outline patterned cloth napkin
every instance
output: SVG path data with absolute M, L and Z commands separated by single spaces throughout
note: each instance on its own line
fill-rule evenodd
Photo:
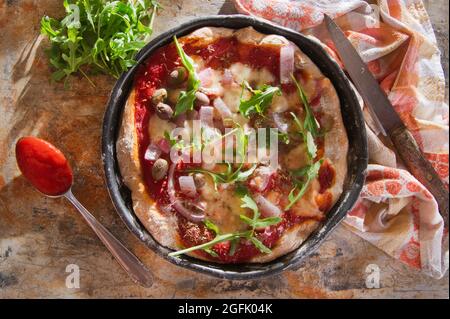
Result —
M 334 18 L 358 51 L 387 94 L 394 107 L 415 138 L 418 144 L 448 187 L 449 179 L 449 165 L 448 106 L 445 100 L 445 80 L 440 60 L 440 54 L 429 18 L 421 0 L 378 0 L 376 4 L 353 0 L 234 0 L 237 10 L 242 13 L 261 17 L 304 34 L 319 41 L 335 60 L 342 66 L 326 29 L 322 22 L 324 13 Z M 369 164 L 365 186 L 357 203 L 344 222 L 357 234 L 395 258 L 436 278 L 441 278 L 448 268 L 448 230 L 444 228 L 444 223 L 435 200 L 428 190 L 405 169 L 388 142 L 382 136 L 360 98 L 366 120 L 369 146 Z

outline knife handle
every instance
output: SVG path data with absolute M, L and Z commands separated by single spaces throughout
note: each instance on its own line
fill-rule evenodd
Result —
M 440 212 L 443 217 L 446 226 L 448 222 L 449 202 L 449 192 L 432 165 L 424 156 L 417 144 L 414 138 L 405 126 L 402 126 L 392 131 L 390 137 L 398 152 L 403 161 L 410 171 L 432 194 L 435 198 L 438 204 Z

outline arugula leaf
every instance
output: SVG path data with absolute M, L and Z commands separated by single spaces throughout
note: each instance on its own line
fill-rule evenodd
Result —
M 84 71 L 88 69 L 93 72 L 100 71 L 111 75 L 117 78 L 125 71 L 135 63 L 134 56 L 145 44 L 152 32 L 153 24 L 157 11 L 160 7 L 156 1 L 143 0 L 135 1 L 76 0 L 70 1 L 64 0 L 63 5 L 67 14 L 63 19 L 58 20 L 45 16 L 41 19 L 41 33 L 50 39 L 51 47 L 47 52 L 50 63 L 56 70 L 52 75 L 52 80 L 59 81 L 78 71 L 93 84 Z M 76 11 L 74 5 L 79 9 Z
M 252 221 L 254 221 L 258 219 L 260 215 L 260 213 L 256 203 L 254 201 L 249 195 L 245 195 L 245 196 L 241 198 L 241 199 L 244 204 L 240 206 L 243 208 L 248 208 L 252 210 L 254 215 Z M 247 218 L 246 216 L 240 215 L 243 217 Z
M 270 217 L 262 219 L 259 218 L 260 214 L 259 209 L 254 201 L 249 195 L 245 195 L 245 196 L 240 199 L 245 203 L 240 207 L 244 208 L 248 208 L 252 210 L 253 212 L 253 218 L 251 218 L 251 219 L 244 215 L 240 215 L 241 220 L 242 220 L 248 224 L 252 227 L 252 229 L 264 228 L 278 223 L 282 221 L 280 217 Z
M 306 136 L 306 140 L 307 150 L 310 158 L 313 159 L 316 157 L 317 153 L 317 147 L 315 143 L 314 139 L 310 131 L 307 131 Z
M 296 85 L 298 94 L 301 101 L 304 106 L 305 110 L 305 118 L 303 124 L 294 113 L 290 113 L 294 119 L 294 121 L 297 126 L 299 130 L 299 134 L 301 135 L 303 140 L 306 144 L 307 150 L 308 155 L 311 160 L 317 156 L 317 147 L 315 143 L 314 138 L 320 135 L 318 123 L 314 116 L 312 112 L 307 98 L 302 88 L 298 82 L 292 74 L 291 76 Z M 300 197 L 302 196 L 301 192 L 302 188 L 300 187 L 298 194 L 295 196 L 291 194 L 292 197 Z
M 237 183 L 235 187 L 235 193 L 240 197 L 242 197 L 248 194 L 249 192 L 247 188 L 247 187 L 240 183 Z
M 266 246 L 259 240 L 255 237 L 250 237 L 250 240 L 256 248 L 257 248 L 263 253 L 268 254 L 272 252 L 271 249 L 270 249 Z
M 211 176 L 215 184 L 216 188 L 218 184 L 225 184 L 244 181 L 253 173 L 257 166 L 255 163 L 252 167 L 245 171 L 242 171 L 243 163 L 241 163 L 237 169 L 233 170 L 231 164 L 227 162 L 227 168 L 226 172 L 222 173 L 218 173 L 204 169 L 200 168 L 193 169 L 189 169 L 188 172 L 193 173 L 202 173 Z
M 242 208 L 250 208 L 253 212 L 253 217 L 249 218 L 244 215 L 240 215 L 241 220 L 245 222 L 251 227 L 251 231 L 249 237 L 247 237 L 255 246 L 257 248 L 263 253 L 269 253 L 272 251 L 255 237 L 254 234 L 255 230 L 259 228 L 264 228 L 273 225 L 277 224 L 283 220 L 279 217 L 271 217 L 263 219 L 259 219 L 260 215 L 259 209 L 253 199 L 248 195 L 246 195 L 240 199 L 244 202 L 243 203 Z
M 174 40 L 177 51 L 181 59 L 181 62 L 188 72 L 187 87 L 187 91 L 182 91 L 179 96 L 177 103 L 175 107 L 174 117 L 185 112 L 193 109 L 193 104 L 196 98 L 195 94 L 200 86 L 200 80 L 195 70 L 194 63 L 191 57 L 186 54 L 181 46 L 178 41 L 176 36 L 174 36 Z
M 244 233 L 228 233 L 230 234 L 218 235 L 212 240 L 203 244 L 187 248 L 182 250 L 176 251 L 169 253 L 169 256 L 173 257 L 188 253 L 193 251 L 200 250 L 208 249 L 212 247 L 216 244 L 233 239 L 242 237 Z
M 217 225 L 215 224 L 210 220 L 206 219 L 205 221 L 204 219 L 204 223 L 207 228 L 211 230 L 217 235 L 219 234 L 219 229 Z
M 209 254 L 213 257 L 218 258 L 216 257 L 220 257 L 219 256 L 215 251 L 210 248 L 204 248 L 203 250 Z
M 262 86 L 260 89 L 253 90 L 248 83 L 249 82 L 244 81 L 242 85 L 242 93 L 246 87 L 253 95 L 248 100 L 244 100 L 241 95 L 239 110 L 242 115 L 247 118 L 256 113 L 256 114 L 263 115 L 272 102 L 274 94 L 281 95 L 281 91 L 278 87 L 274 87 L 267 85 Z
M 298 128 L 299 130 L 298 134 L 299 133 L 304 141 L 306 140 L 305 134 L 305 130 L 303 124 L 299 119 L 295 113 L 291 112 L 290 113 L 293 118 L 294 122 Z
M 291 175 L 293 178 L 295 186 L 290 192 L 288 196 L 289 204 L 285 207 L 285 211 L 291 209 L 293 205 L 301 199 L 307 190 L 312 180 L 314 180 L 317 176 L 321 165 L 323 161 L 319 161 L 315 163 L 293 172 Z M 302 178 L 304 179 L 300 180 L 297 178 Z
M 296 180 L 305 176 L 307 176 L 308 172 L 311 168 L 311 165 L 308 165 L 304 167 L 290 172 L 292 177 Z
M 230 241 L 230 245 L 229 256 L 233 256 L 235 254 L 237 247 L 238 243 L 238 239 L 235 238 Z
M 294 118 L 294 122 L 297 126 L 299 130 L 298 134 L 299 133 L 305 143 L 306 143 L 308 155 L 310 159 L 314 159 L 316 157 L 317 153 L 317 147 L 315 143 L 314 138 L 310 131 L 306 130 L 305 127 L 295 114 L 295 113 L 291 112 L 292 117 Z
M 244 171 L 242 171 L 242 166 L 244 165 L 240 165 L 238 170 L 236 170 L 236 171 L 231 178 L 233 181 L 234 182 L 241 182 L 247 180 L 248 177 L 253 173 L 257 166 L 257 164 L 253 164 L 248 170 Z
M 317 137 L 319 134 L 319 128 L 317 120 L 316 120 L 312 111 L 305 93 L 299 82 L 296 79 L 292 73 L 291 76 L 297 88 L 297 92 L 300 99 L 301 100 L 305 110 L 306 115 L 305 118 L 303 127 L 305 128 L 303 129 L 312 133 L 313 137 Z
M 269 217 L 262 219 L 258 219 L 253 225 L 255 229 L 265 228 L 269 226 L 275 225 L 281 222 L 283 220 L 279 217 Z

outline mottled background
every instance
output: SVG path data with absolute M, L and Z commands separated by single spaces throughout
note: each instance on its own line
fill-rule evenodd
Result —
M 49 83 L 50 72 L 43 50 L 48 43 L 39 36 L 39 20 L 42 15 L 60 16 L 64 13 L 60 0 L 0 0 L 0 257 L 0 298 L 35 297 L 99 297 L 220 298 L 255 297 L 270 298 L 376 298 L 380 297 L 401 298 L 411 297 L 448 298 L 449 290 L 448 275 L 440 280 L 431 279 L 403 265 L 359 238 L 343 226 L 339 227 L 319 249 L 297 269 L 275 277 L 254 281 L 231 281 L 215 279 L 177 267 L 158 257 L 144 246 L 128 231 L 115 212 L 106 191 L 100 155 L 100 140 L 102 119 L 109 93 L 115 81 L 103 76 L 94 77 L 95 89 L 82 77 L 70 79 L 70 89 L 64 89 L 63 85 Z M 31 188 L 17 170 L 13 153 L 15 141 L 22 135 L 37 135 L 50 141 L 62 149 L 73 165 L 76 179 L 73 191 L 84 205 L 106 226 L 141 258 L 155 274 L 155 285 L 147 290 L 134 285 L 75 210 L 63 199 L 46 199 Z M 161 1 L 165 9 L 157 19 L 155 27 L 158 34 L 193 17 L 219 13 L 226 14 L 235 12 L 230 2 L 217 0 L 205 1 L 198 0 L 172 1 Z M 435 28 L 443 55 L 444 68 L 448 80 L 448 0 L 425 1 Z M 381 270 L 381 287 L 377 289 L 365 289 L 366 267 L 370 264 L 377 264 Z M 67 264 L 77 264 L 81 270 L 80 289 L 66 289 Z

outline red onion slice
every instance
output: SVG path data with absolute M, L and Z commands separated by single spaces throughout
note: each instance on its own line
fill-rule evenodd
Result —
M 213 103 L 214 106 L 218 111 L 223 119 L 232 117 L 232 113 L 228 107 L 223 100 L 219 97 L 215 99 Z
M 274 122 L 279 131 L 283 133 L 287 133 L 288 128 L 288 124 L 285 122 L 283 117 L 282 114 L 278 113 L 273 113 L 272 117 L 273 117 Z
M 197 192 L 193 176 L 187 175 L 189 176 L 180 176 L 179 179 L 178 179 L 181 191 L 182 192 L 186 195 L 190 197 L 195 197 L 197 194 Z
M 174 186 L 174 174 L 175 168 L 177 164 L 176 163 L 172 163 L 169 170 L 168 180 L 168 184 L 167 184 L 169 199 L 174 209 L 183 216 L 189 220 L 196 223 L 203 221 L 205 217 L 204 213 L 197 214 L 186 208 L 182 203 L 176 196 L 176 192 Z M 195 203 L 190 203 L 190 206 L 195 208 L 200 211 L 203 211 L 203 208 L 198 205 L 193 204 Z
M 221 83 L 224 85 L 229 85 L 233 83 L 233 76 L 232 72 L 228 69 L 225 69 L 223 73 L 223 78 L 222 76 Z
M 285 45 L 287 46 L 282 46 L 280 50 L 280 81 L 282 84 L 286 84 L 291 82 L 291 74 L 293 74 L 294 70 L 294 49 L 292 45 Z
M 275 172 L 276 171 L 271 168 L 266 166 L 261 166 L 256 169 L 252 178 L 250 181 L 250 186 L 259 191 L 260 192 L 265 192 L 267 188 L 272 177 Z
M 159 158 L 161 154 L 161 150 L 158 146 L 154 144 L 150 144 L 147 148 L 144 155 L 144 159 L 147 160 L 151 161 L 155 161 Z
M 277 217 L 281 216 L 282 212 L 281 209 L 274 204 L 268 200 L 263 196 L 259 194 L 258 194 L 254 196 L 255 201 L 259 208 L 261 212 L 263 217 Z
M 206 87 L 207 87 L 211 86 L 213 82 L 212 77 L 213 77 L 213 73 L 211 68 L 206 68 L 198 73 L 198 76 L 201 82 L 201 86 Z
M 214 108 L 210 106 L 202 106 L 200 109 L 199 114 L 200 120 L 202 124 L 212 127 L 213 125 Z
M 163 153 L 168 154 L 170 152 L 170 148 L 171 148 L 170 144 L 168 140 L 164 138 L 161 138 L 157 144 L 159 148 L 160 148 Z

